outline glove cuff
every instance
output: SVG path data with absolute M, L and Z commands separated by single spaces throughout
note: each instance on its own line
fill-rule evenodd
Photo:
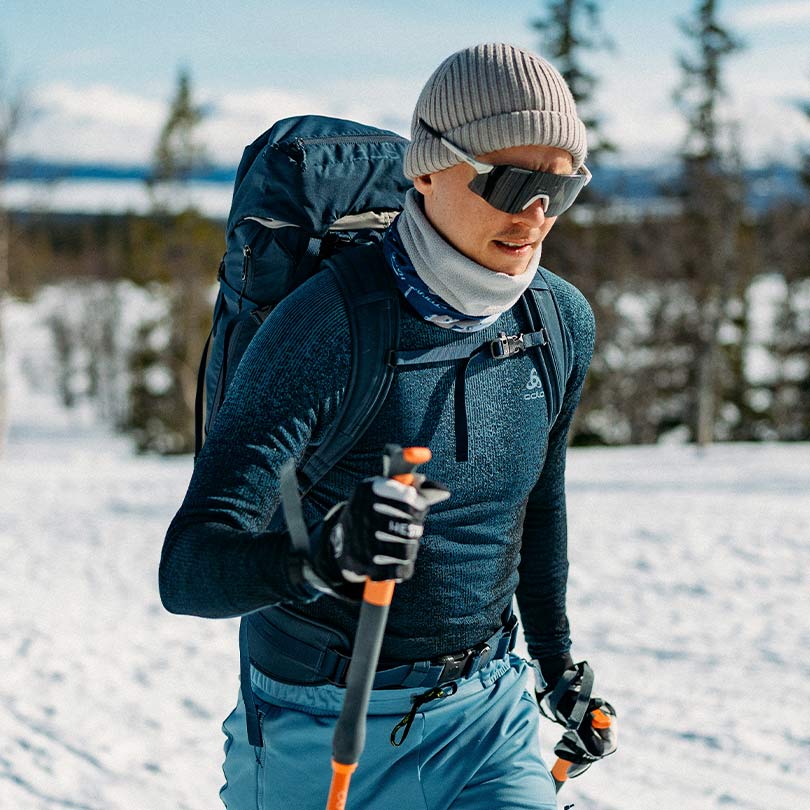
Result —
M 334 549 L 330 539 L 330 535 L 339 518 L 339 510 L 331 510 L 325 519 L 310 532 L 310 551 L 308 568 L 313 576 L 317 578 L 330 589 L 334 589 L 345 583 L 334 555 Z
M 287 570 L 287 579 L 291 596 L 297 601 L 307 603 L 313 601 L 329 587 L 315 575 L 308 560 L 300 554 L 291 553 L 288 558 Z
M 309 587 L 320 595 L 324 593 L 347 602 L 356 603 L 362 600 L 365 581 L 356 583 L 347 581 L 342 574 L 335 556 L 330 534 L 339 521 L 341 509 L 346 504 L 343 502 L 333 507 L 321 523 L 310 532 L 310 557 L 301 561 L 301 575 Z
M 539 672 L 540 678 L 537 679 L 535 689 L 538 694 L 542 694 L 550 691 L 555 687 L 563 673 L 574 666 L 574 662 L 572 657 L 568 651 L 561 654 L 535 659 L 533 662 Z

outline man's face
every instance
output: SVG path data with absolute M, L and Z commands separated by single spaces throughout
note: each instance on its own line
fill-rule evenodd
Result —
M 496 209 L 467 187 L 475 175 L 474 169 L 464 162 L 441 171 L 416 178 L 413 185 L 424 196 L 426 216 L 439 234 L 461 253 L 477 263 L 494 271 L 517 276 L 526 270 L 532 255 L 552 228 L 557 217 L 546 218 L 539 200 L 523 211 L 511 214 Z M 572 174 L 572 157 L 567 151 L 554 147 L 532 145 L 512 147 L 476 156 L 478 160 L 496 165 L 508 164 L 528 169 L 564 174 Z

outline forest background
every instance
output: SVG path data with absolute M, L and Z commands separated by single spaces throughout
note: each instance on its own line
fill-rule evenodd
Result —
M 672 57 L 679 71 L 676 86 L 662 88 L 681 124 L 679 146 L 647 168 L 616 160 L 617 146 L 600 110 L 601 75 L 593 68 L 593 54 L 622 47 L 600 25 L 605 4 L 592 0 L 541 1 L 526 26 L 537 49 L 563 70 L 589 126 L 594 182 L 582 201 L 561 218 L 544 248 L 543 264 L 579 286 L 593 306 L 599 328 L 596 351 L 572 439 L 577 445 L 810 439 L 810 57 L 806 66 L 806 94 L 784 100 L 800 114 L 805 133 L 794 133 L 791 149 L 775 143 L 772 158 L 752 164 L 741 149 L 749 130 L 764 125 L 754 117 L 739 121 L 729 115 L 724 77 L 731 59 L 745 59 L 745 37 L 725 23 L 720 2 L 697 0 L 677 19 L 681 39 Z M 8 194 L 0 211 L 0 290 L 16 299 L 33 300 L 48 294 L 54 303 L 46 316 L 58 362 L 57 385 L 65 407 L 91 402 L 101 418 L 132 437 L 138 450 L 185 454 L 193 448 L 193 406 L 200 355 L 210 324 L 217 269 L 224 247 L 224 221 L 206 211 L 195 191 L 204 179 L 232 177 L 236 166 L 217 166 L 202 135 L 209 110 L 196 99 L 191 69 L 182 66 L 149 162 L 140 169 L 148 211 L 80 213 L 50 208 L 45 194 L 35 204 L 15 205 Z M 0 186 L 43 177 L 54 186 L 81 167 L 33 162 L 17 144 L 38 112 L 24 84 L 6 70 L 0 88 Z M 785 13 L 802 4 L 776 3 Z M 4 422 L 4 398 L 0 393 L 0 427 Z M 23 335 L 5 335 L 4 340 L 23 340 Z

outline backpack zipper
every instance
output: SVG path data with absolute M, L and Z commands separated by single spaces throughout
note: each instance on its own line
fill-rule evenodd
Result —
M 388 136 L 373 134 L 359 134 L 355 135 L 335 136 L 327 136 L 307 138 L 297 138 L 286 143 L 330 145 L 361 142 L 365 143 L 370 142 L 375 143 L 398 142 L 403 142 L 407 140 L 400 136 L 392 135 Z M 285 142 L 280 142 L 280 145 Z
M 243 246 L 243 263 L 241 277 L 242 284 L 238 301 L 238 312 L 242 312 L 243 299 L 247 286 L 252 257 L 252 250 L 249 244 Z

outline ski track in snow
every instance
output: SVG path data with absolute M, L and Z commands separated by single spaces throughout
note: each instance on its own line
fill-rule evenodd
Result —
M 559 801 L 578 810 L 798 810 L 810 806 L 810 628 L 807 614 L 810 573 L 810 447 L 806 445 L 719 445 L 702 453 L 684 446 L 573 450 L 569 456 L 570 614 L 576 658 L 588 658 L 597 673 L 597 691 L 613 703 L 620 715 L 620 751 L 565 787 Z M 48 335 L 34 330 L 25 358 L 11 343 L 12 423 L 6 455 L 0 462 L 0 549 L 2 555 L 0 653 L 0 807 L 21 810 L 200 810 L 219 807 L 223 737 L 219 726 L 233 705 L 238 687 L 237 623 L 172 616 L 160 607 L 156 570 L 165 529 L 184 495 L 192 460 L 133 456 L 127 442 L 97 426 L 88 411 L 60 411 L 48 386 Z M 6 327 L 11 338 L 31 328 L 28 307 L 8 306 Z M 561 729 L 544 720 L 541 735 L 548 757 Z M 39 373 L 16 373 L 22 361 Z

